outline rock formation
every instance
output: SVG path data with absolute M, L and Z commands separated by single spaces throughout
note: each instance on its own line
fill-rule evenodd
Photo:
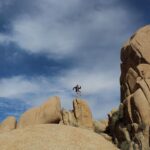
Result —
M 59 97 L 53 97 L 51 98 L 39 107 L 33 108 L 30 109 L 23 114 L 19 120 L 18 125 L 17 123 L 17 128 L 21 128 L 25 127 L 29 125 L 39 124 L 54 123 L 59 123 L 59 122 L 61 119 L 61 106 Z
M 51 149 L 56 150 L 67 150 L 65 149 L 74 150 L 80 150 L 78 149 L 87 150 L 97 150 L 101 149 L 106 150 L 110 149 L 113 150 L 117 150 L 117 148 L 112 142 L 112 138 L 104 132 L 108 125 L 108 120 L 100 121 L 93 121 L 92 114 L 88 105 L 86 101 L 78 99 L 73 100 L 73 110 L 69 111 L 65 110 L 61 110 L 59 97 L 53 97 L 40 106 L 35 108 L 30 109 L 23 114 L 20 118 L 17 125 L 15 118 L 9 117 L 1 123 L 0 130 L 0 137 L 0 150 L 23 150 L 40 150 L 42 149 L 47 150 Z M 14 131 L 7 132 L 11 130 Z
M 97 121 L 99 120 L 93 120 L 91 111 L 86 101 L 78 99 L 73 100 L 73 110 L 69 110 L 61 109 L 60 101 L 58 97 L 53 97 L 39 107 L 30 109 L 21 116 L 17 124 L 15 117 L 9 117 L 0 124 L 0 150 L 43 150 L 47 150 L 51 149 L 56 150 L 80 150 L 78 149 L 87 150 L 116 150 L 120 148 L 122 150 L 150 150 L 150 49 L 150 26 L 145 26 L 136 32 L 123 47 L 121 51 L 121 72 L 120 81 L 121 101 L 118 109 L 113 109 L 108 115 L 108 119 Z
M 7 117 L 0 125 L 0 133 L 3 132 L 10 131 L 16 128 L 17 122 L 15 117 L 11 116 Z
M 0 150 L 117 150 L 117 148 L 110 142 L 105 139 L 101 136 L 95 133 L 88 130 L 69 126 L 61 125 L 48 124 L 44 124 L 42 125 L 36 125 L 27 127 L 22 129 L 18 129 L 11 132 L 8 132 L 0 134 Z
M 95 127 L 93 127 L 95 132 L 98 133 L 103 133 L 107 130 L 108 124 L 108 120 L 106 119 L 104 120 L 97 121 L 99 120 L 97 120 L 93 121 L 93 126 Z
M 87 101 L 77 99 L 73 101 L 73 109 L 72 111 L 62 110 L 62 124 L 66 125 L 70 125 L 78 127 L 85 128 L 93 129 L 93 125 L 92 114 L 89 107 L 86 102 Z
M 110 133 L 114 141 L 121 149 L 126 150 L 130 149 L 131 150 L 149 150 L 150 148 L 149 128 L 150 124 L 150 48 L 150 26 L 145 26 L 136 32 L 128 41 L 123 47 L 121 51 L 121 61 L 122 59 L 121 68 L 121 75 L 120 79 L 121 91 L 121 104 L 119 110 L 109 115 L 109 127 Z

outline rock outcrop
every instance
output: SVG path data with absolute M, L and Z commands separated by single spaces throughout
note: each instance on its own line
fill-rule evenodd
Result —
M 150 53 L 149 49 L 150 45 L 150 26 L 145 26 L 136 32 L 128 41 L 123 47 L 121 51 L 121 58 L 122 62 L 121 67 L 121 75 L 120 79 L 121 87 L 121 101 L 123 102 L 124 99 L 135 92 L 138 88 L 141 88 L 146 96 L 147 96 L 147 99 L 150 99 L 148 92 L 146 92 L 146 89 L 149 88 L 150 70 Z
M 113 144 L 102 137 L 102 136 L 95 133 L 87 130 L 85 129 L 77 128 L 69 126 L 61 125 L 44 124 L 42 125 L 37 125 L 31 126 L 21 129 L 13 130 L 12 132 L 8 132 L 0 134 L 0 150 L 117 150 L 117 147 Z
M 93 121 L 92 114 L 90 109 L 86 101 L 78 99 L 73 100 L 73 110 L 69 111 L 65 110 L 61 110 L 60 101 L 58 97 L 53 97 L 40 106 L 35 108 L 30 109 L 23 114 L 20 118 L 18 124 L 14 117 L 9 117 L 2 122 L 0 126 L 0 150 L 36 150 L 40 150 L 42 149 L 47 150 L 51 149 L 56 150 L 65 150 L 67 149 L 72 150 L 76 150 L 80 149 L 85 150 L 97 150 L 101 149 L 106 150 L 110 149 L 113 150 L 117 150 L 117 148 L 112 142 L 112 138 L 105 132 L 108 125 L 108 120 L 98 121 Z M 14 131 L 7 132 L 11 130 Z
M 84 128 L 93 129 L 93 123 L 92 114 L 90 109 L 87 103 L 85 102 L 87 101 L 77 99 L 73 101 L 73 110 L 69 111 L 65 110 L 62 110 L 62 120 L 61 124 L 74 126 Z
M 0 125 L 0 133 L 3 132 L 10 131 L 16 128 L 17 122 L 15 117 L 11 116 L 7 117 Z
M 33 108 L 30 109 L 23 114 L 19 120 L 18 125 L 17 123 L 17 128 L 21 128 L 31 125 L 39 124 L 54 123 L 59 123 L 59 122 L 61 119 L 61 106 L 59 97 L 53 97 L 51 98 L 39 107 Z
M 97 133 L 103 133 L 107 131 L 108 125 L 108 120 L 106 119 L 104 120 L 97 121 L 99 120 L 97 120 L 93 121 L 94 131 Z
M 150 150 L 150 25 L 142 28 L 135 33 L 122 48 L 121 53 L 121 70 L 120 83 L 121 99 L 119 109 L 113 109 L 108 115 L 108 119 L 99 121 L 95 120 L 93 122 L 92 113 L 88 105 L 85 100 L 75 99 L 73 102 L 73 110 L 69 111 L 61 108 L 59 97 L 54 97 L 49 100 L 39 107 L 33 108 L 25 112 L 20 118 L 18 124 L 17 123 L 15 118 L 9 117 L 0 124 L 0 150 L 43 150 L 47 150 L 51 149 L 56 150 L 80 150 L 78 149 L 87 150 L 117 150 L 112 141 L 122 150 Z M 6 131 L 14 130 L 10 132 L 6 132 Z
M 121 61 L 122 59 L 121 68 L 121 75 L 120 79 L 121 91 L 121 104 L 119 110 L 109 115 L 109 127 L 110 133 L 114 141 L 121 149 L 126 150 L 150 150 L 150 142 L 149 144 L 150 139 L 149 135 L 150 117 L 150 27 L 149 25 L 142 28 L 135 33 L 128 41 L 123 47 L 121 51 Z

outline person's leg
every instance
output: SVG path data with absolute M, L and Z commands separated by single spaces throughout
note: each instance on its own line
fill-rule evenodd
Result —
M 79 97 L 81 96 L 81 92 L 79 90 L 77 93 L 78 98 Z

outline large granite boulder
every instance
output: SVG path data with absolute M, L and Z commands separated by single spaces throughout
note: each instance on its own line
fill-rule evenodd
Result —
M 85 129 L 77 128 L 69 126 L 61 125 L 45 124 L 41 124 L 43 125 L 35 125 L 20 129 L 17 129 L 11 132 L 7 132 L 0 134 L 0 150 L 116 150 L 118 149 L 115 145 L 108 141 L 100 135 Z
M 10 116 L 6 118 L 0 125 L 0 134 L 2 132 L 14 130 L 16 128 L 17 124 L 16 118 L 12 116 Z
M 93 124 L 92 115 L 91 111 L 87 103 L 86 102 L 86 101 L 76 99 L 76 100 L 73 101 L 73 108 L 75 109 L 73 109 L 76 120 L 77 120 L 78 126 L 83 127 L 89 128 L 93 128 Z
M 62 121 L 61 123 L 65 125 L 70 125 L 83 128 L 93 129 L 93 126 L 92 113 L 86 101 L 78 99 L 75 99 L 73 102 L 73 110 L 69 111 L 65 110 L 62 110 Z
M 150 43 L 150 25 L 148 25 L 138 30 L 128 41 L 123 47 L 121 51 L 121 61 L 122 59 L 121 68 L 121 75 L 120 79 L 121 87 L 121 101 L 122 101 L 128 96 L 136 91 L 139 86 L 138 84 L 137 86 L 137 80 L 140 81 L 146 79 L 144 82 L 148 85 L 143 85 L 144 83 L 141 85 L 140 86 L 149 86 L 150 72 L 150 49 L 149 51 Z
M 21 128 L 31 125 L 38 124 L 55 123 L 59 123 L 59 122 L 61 119 L 61 106 L 59 97 L 55 97 L 57 96 L 51 98 L 40 106 L 35 108 L 32 108 L 26 111 L 20 118 L 18 123 L 17 128 Z
M 114 141 L 121 149 L 126 150 L 150 150 L 150 142 L 149 144 L 150 138 L 149 133 L 150 119 L 150 24 L 138 30 L 127 42 L 123 47 L 121 51 L 121 74 L 120 78 L 121 96 L 121 109 L 109 116 L 109 127 L 110 133 Z
M 131 37 L 126 43 L 123 47 L 121 53 L 121 58 L 122 62 L 133 63 L 131 64 L 142 63 L 150 63 L 150 53 L 149 49 L 150 43 L 150 25 L 146 25 L 148 26 L 145 26 L 141 28 L 135 33 L 131 36 Z

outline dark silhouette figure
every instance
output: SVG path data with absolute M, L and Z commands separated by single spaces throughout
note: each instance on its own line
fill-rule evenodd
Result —
M 82 87 L 77 84 L 74 88 L 73 86 L 73 90 L 75 90 L 75 91 L 77 95 L 77 96 L 81 96 L 81 91 L 80 90 L 81 88 Z

